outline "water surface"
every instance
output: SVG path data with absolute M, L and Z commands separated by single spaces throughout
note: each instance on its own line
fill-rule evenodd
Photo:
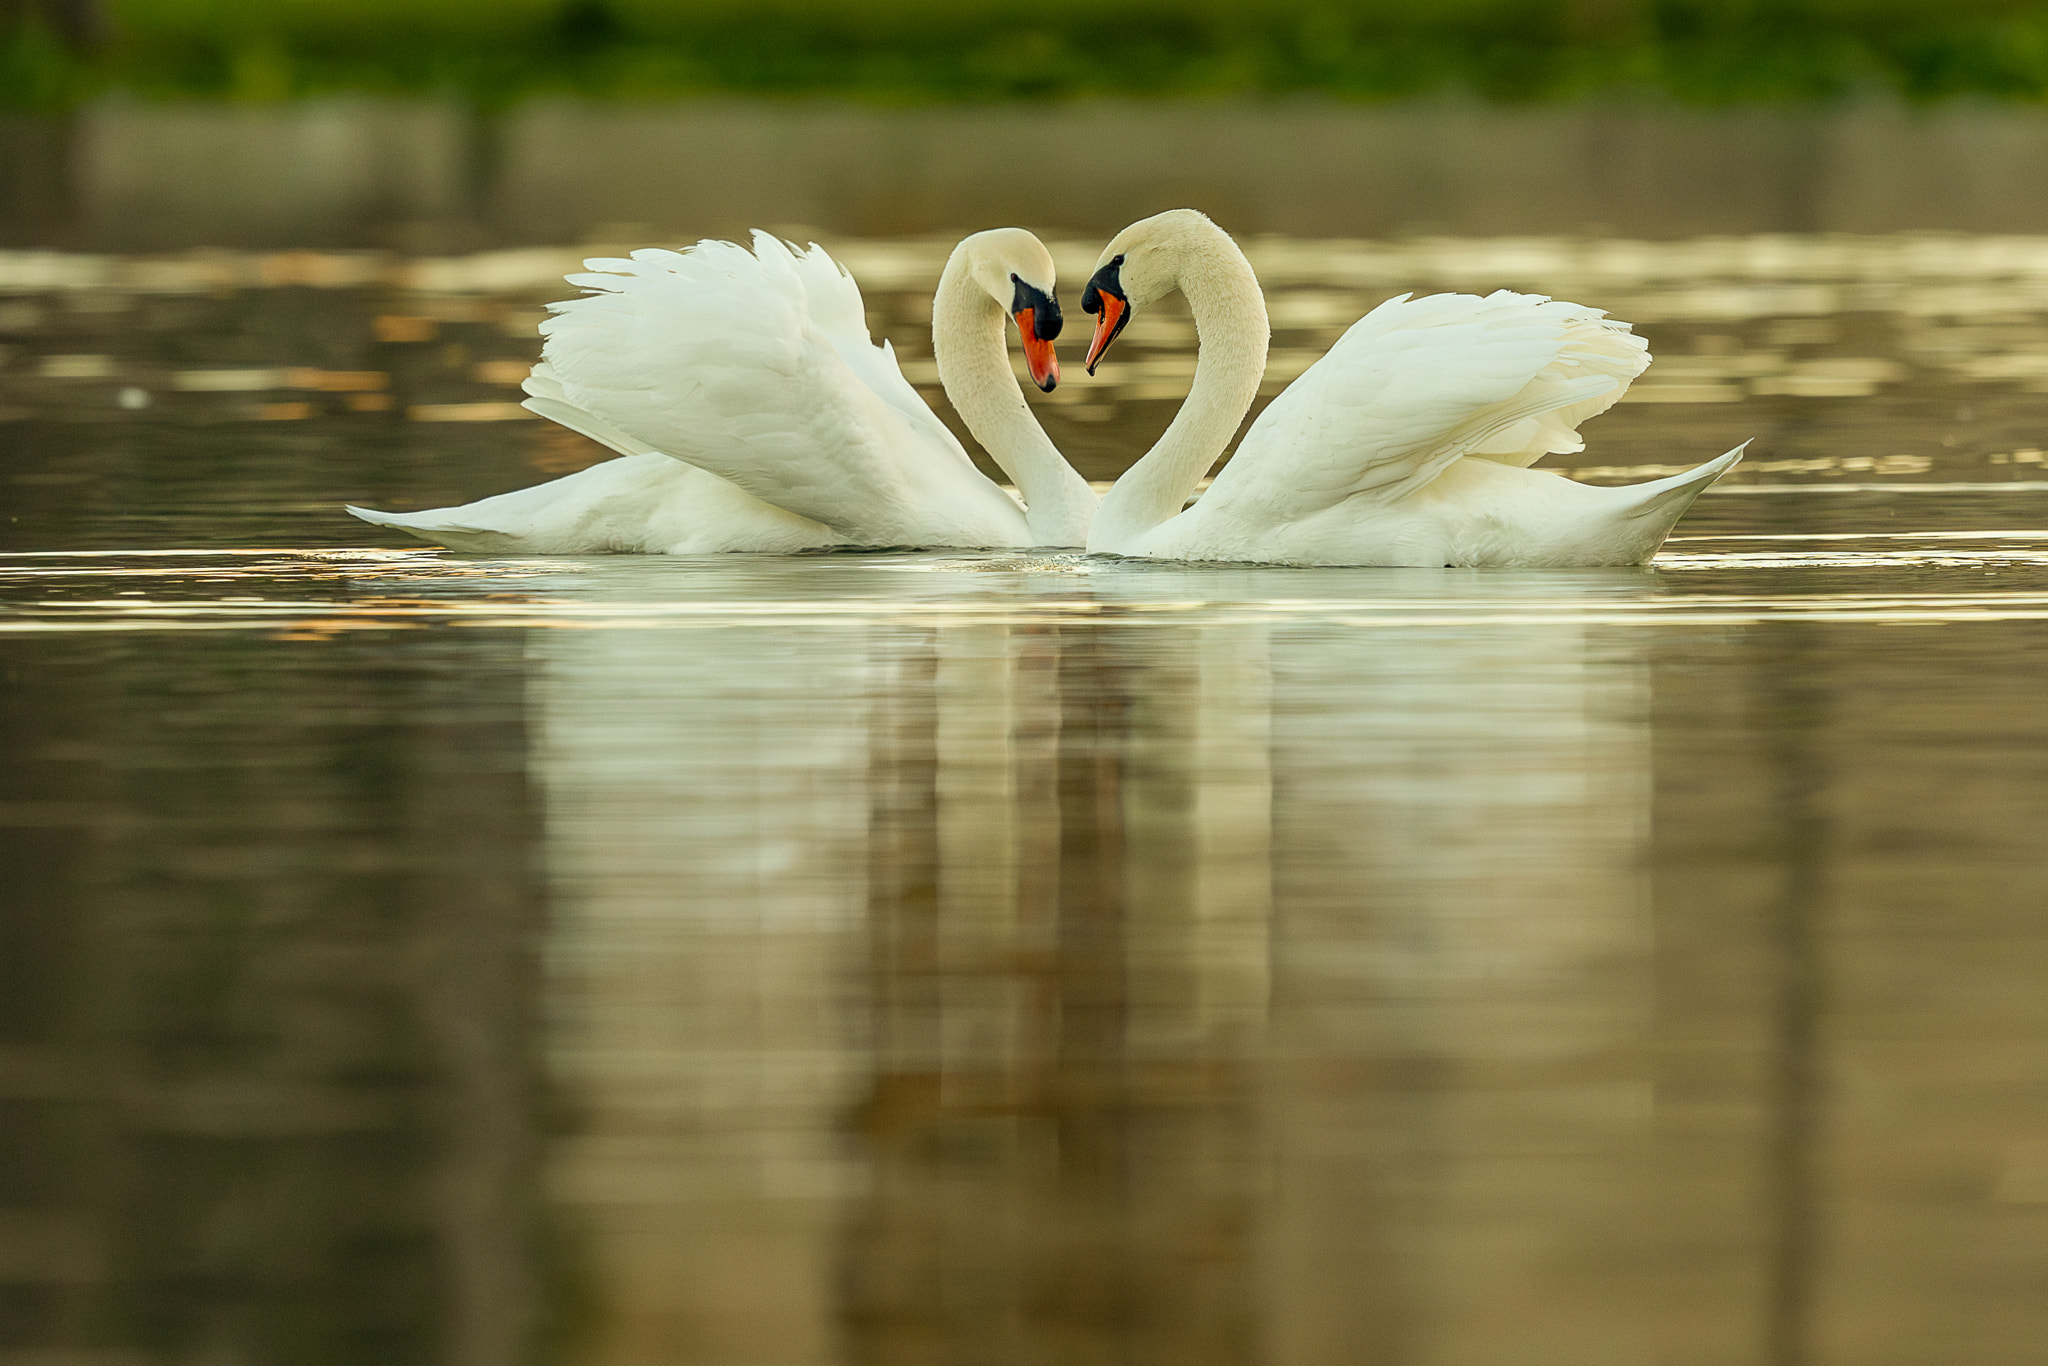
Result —
M 446 556 L 339 517 L 340 501 L 425 506 L 523 485 L 602 455 L 511 405 L 562 252 L 423 259 L 373 255 L 1 256 L 0 480 L 0 1362 L 876 1363 L 2032 1364 L 2048 1331 L 2048 859 L 2048 480 L 2041 477 L 2048 245 L 2031 239 L 1745 238 L 1654 244 L 1550 239 L 1256 243 L 1275 309 L 1279 374 L 1396 289 L 1520 285 L 1640 318 L 1660 358 L 1635 400 L 1589 425 L 1577 477 L 1612 483 L 1758 439 L 1742 477 L 1702 499 L 1653 568 L 1594 571 L 1313 570 L 1136 564 L 1069 553 L 479 560 Z M 1125 363 L 1040 405 L 1054 436 L 1100 479 L 1163 427 L 1188 370 L 1188 327 L 1168 311 L 1132 324 Z M 922 384 L 924 307 L 944 242 L 838 242 Z M 1069 280 L 1094 259 L 1080 242 L 1058 248 Z

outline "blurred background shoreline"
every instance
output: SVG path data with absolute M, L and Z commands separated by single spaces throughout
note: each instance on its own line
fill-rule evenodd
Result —
M 1453 96 L 1356 105 L 1314 95 L 1284 100 L 1114 100 L 882 106 L 838 98 L 624 101 L 537 98 L 494 112 L 457 99 L 340 95 L 267 104 L 104 97 L 66 110 L 0 112 L 0 247 L 158 252 L 196 246 L 365 248 L 440 253 L 532 244 L 681 240 L 766 226 L 794 235 L 915 236 L 1012 221 L 1058 232 L 1105 235 L 1142 215 L 1186 203 L 1202 207 L 1235 232 L 1329 237 L 1578 235 L 1672 239 L 1708 234 L 1947 232 L 2030 234 L 2048 224 L 2048 109 L 1976 99 L 1917 107 L 1886 96 L 1823 104 L 1701 107 L 1626 98 L 1502 105 Z
M 2048 3 L 2038 0 L 1112 0 L 434 0 L 0 0 L 0 247 L 154 252 L 195 246 L 361 248 L 441 253 L 509 246 L 736 235 L 751 227 L 873 238 L 954 232 L 999 221 L 1092 236 L 1174 204 L 1199 204 L 1236 232 L 1329 237 L 1579 235 L 1660 239 L 1742 233 L 2037 232 L 2048 218 Z

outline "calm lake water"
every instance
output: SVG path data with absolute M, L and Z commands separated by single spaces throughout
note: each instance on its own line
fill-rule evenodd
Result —
M 999 553 L 479 560 L 450 557 L 345 518 L 340 503 L 427 507 L 533 483 L 604 454 L 514 407 L 540 306 L 587 248 L 424 258 L 365 253 L 0 254 L 0 1364 L 322 1363 L 665 1366 L 1551 1366 L 2033 1366 L 2048 1318 L 2048 237 L 1259 238 L 1248 244 L 1274 304 L 1276 389 L 1368 306 L 1402 289 L 1528 287 L 1636 320 L 1660 359 L 1566 465 L 1594 482 L 1642 479 L 1757 438 L 1738 476 L 1701 499 L 1652 569 L 1562 572 L 1260 569 Z M 1109 479 L 1166 424 L 1193 364 L 1185 315 L 1153 309 L 1092 382 L 1076 363 L 1038 411 L 1090 477 Z M 924 327 L 945 240 L 834 240 L 913 376 L 935 394 Z M 1098 245 L 1056 244 L 1070 290 Z

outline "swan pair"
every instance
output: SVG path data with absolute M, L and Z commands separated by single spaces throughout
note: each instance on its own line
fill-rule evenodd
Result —
M 1250 408 L 1264 372 L 1270 325 L 1251 265 L 1227 234 L 1198 212 L 1177 209 L 1133 224 L 1106 246 L 1082 299 L 1097 321 L 1086 362 L 1091 374 L 1136 311 L 1179 289 L 1189 302 L 1201 341 L 1189 397 L 1164 435 L 1099 501 L 1052 444 L 1028 407 L 1005 352 L 1006 315 L 1016 321 L 1033 381 L 1049 391 L 1059 378 L 1051 343 L 1062 328 L 1051 255 L 1031 233 L 1005 228 L 968 236 L 949 258 L 933 304 L 933 345 L 943 387 L 965 424 L 1014 482 L 1022 505 L 986 479 L 901 374 L 889 345 L 872 345 L 856 284 L 817 246 L 802 252 L 760 233 L 752 251 L 720 241 L 588 263 L 584 297 L 551 306 L 543 358 L 527 382 L 528 407 L 623 453 L 576 475 L 462 507 L 411 514 L 349 511 L 455 549 L 489 553 L 788 551 L 826 546 L 1071 547 L 1141 558 L 1323 565 L 1602 565 L 1646 563 L 1695 496 L 1740 459 L 1740 448 L 1679 476 L 1618 489 L 1589 486 L 1529 466 L 1544 455 L 1582 450 L 1576 427 L 1615 402 L 1650 359 L 1627 325 L 1575 304 L 1506 292 L 1393 299 L 1365 316 L 1262 414 L 1199 502 L 1187 504 Z

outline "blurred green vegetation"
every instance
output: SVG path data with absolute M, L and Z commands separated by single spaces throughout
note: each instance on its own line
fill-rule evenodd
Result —
M 1317 91 L 1348 98 L 1380 98 L 1454 89 L 1497 99 L 1560 98 L 1621 89 L 1701 101 L 1814 98 L 1879 88 L 1922 99 L 1968 94 L 2032 100 L 2048 98 L 2048 0 L 254 0 L 0 0 L 0 102 L 47 106 L 117 87 L 142 93 L 268 100 L 337 90 L 450 91 L 493 104 L 547 91 L 630 98 L 706 92 L 833 93 L 880 99 L 1030 98 L 1105 94 L 1232 95 Z M 66 42 L 59 32 L 96 8 L 107 22 L 99 42 Z

